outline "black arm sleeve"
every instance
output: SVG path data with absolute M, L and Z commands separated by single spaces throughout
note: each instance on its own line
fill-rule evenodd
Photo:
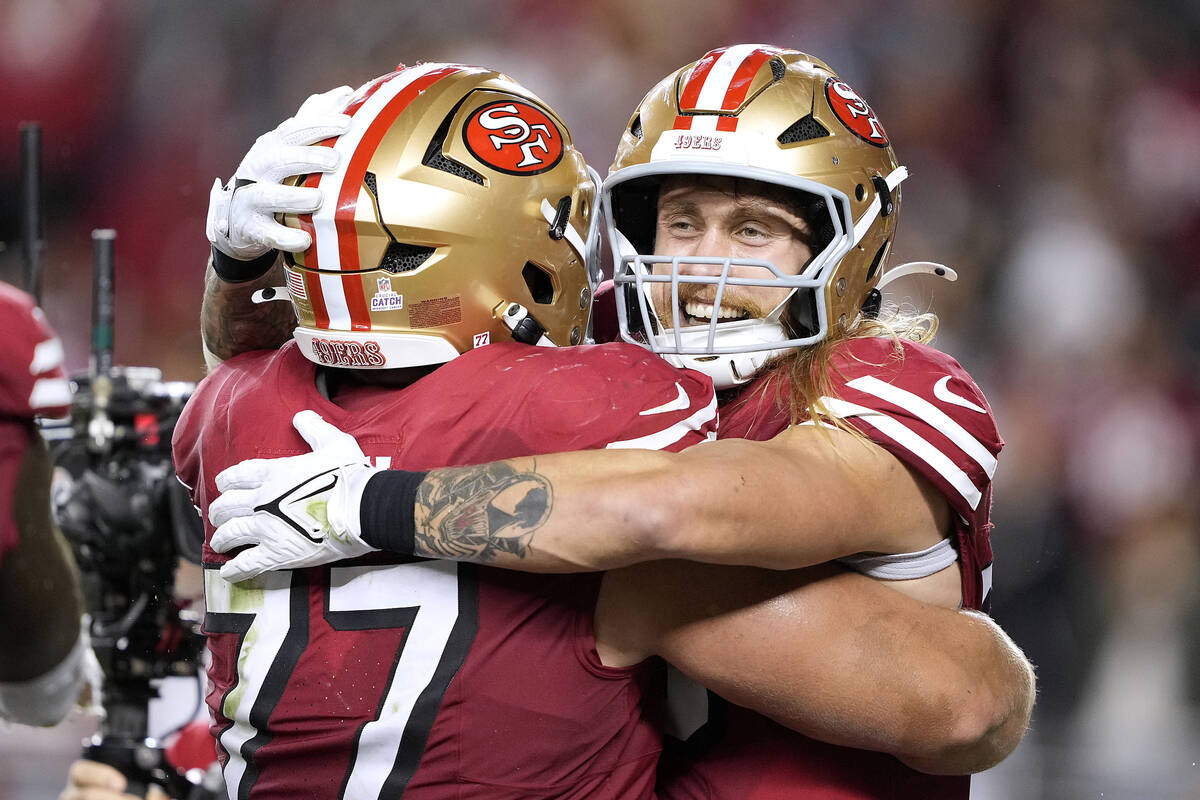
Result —
M 385 470 L 372 476 L 364 489 L 360 507 L 360 526 L 362 538 L 367 544 L 385 551 L 403 555 L 413 555 L 415 528 L 414 510 L 418 487 L 428 473 L 397 470 Z

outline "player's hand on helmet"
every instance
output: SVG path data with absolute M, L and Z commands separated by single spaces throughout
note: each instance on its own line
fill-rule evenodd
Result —
M 354 557 L 376 550 L 361 540 L 359 509 L 363 490 L 370 477 L 380 470 L 371 466 L 353 437 L 330 424 L 312 410 L 296 413 L 292 424 L 314 451 L 303 455 L 270 459 L 248 459 L 221 472 L 215 479 L 220 496 L 209 505 L 209 519 L 216 529 L 210 544 L 218 553 L 244 546 L 250 546 L 221 567 L 221 577 L 235 582 L 255 577 L 268 570 L 301 568 Z
M 232 258 L 246 261 L 258 258 L 275 249 L 296 252 L 306 249 L 312 241 L 308 233 L 284 226 L 275 219 L 276 213 L 310 213 L 320 208 L 321 194 L 317 188 L 285 185 L 280 182 L 289 177 L 337 169 L 339 157 L 333 148 L 316 145 L 320 141 L 346 133 L 351 119 L 343 111 L 354 90 L 344 86 L 308 98 L 293 117 L 258 138 L 237 168 L 231 180 L 223 186 L 218 178 L 211 189 L 206 228 L 209 241 L 218 251 Z

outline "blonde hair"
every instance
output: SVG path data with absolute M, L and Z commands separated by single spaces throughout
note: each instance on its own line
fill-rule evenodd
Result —
M 874 318 L 860 315 L 851 326 L 812 346 L 797 349 L 777 358 L 770 367 L 782 380 L 765 381 L 761 385 L 764 391 L 773 383 L 777 392 L 776 401 L 780 407 L 789 407 L 792 424 L 812 420 L 823 422 L 856 435 L 857 431 L 831 412 L 823 403 L 824 398 L 835 397 L 833 374 L 837 369 L 833 364 L 834 355 L 846 341 L 863 338 L 891 338 L 893 346 L 888 358 L 900 360 L 905 356 L 901 341 L 910 341 L 925 344 L 930 342 L 936 334 L 939 322 L 936 314 L 919 312 L 888 303 Z M 786 386 L 790 389 L 787 399 L 780 396 Z

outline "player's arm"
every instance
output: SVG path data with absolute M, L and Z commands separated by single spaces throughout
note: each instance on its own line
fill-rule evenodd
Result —
M 299 252 L 311 245 L 309 233 L 283 226 L 275 215 L 286 213 L 311 213 L 320 207 L 322 196 L 319 188 L 285 184 L 285 179 L 335 169 L 340 156 L 331 148 L 316 145 L 320 141 L 347 132 L 350 119 L 343 111 L 353 91 L 345 86 L 309 97 L 295 115 L 257 139 L 226 184 L 217 179 L 211 190 L 205 231 L 213 249 L 207 270 L 201 320 L 205 359 L 210 369 L 221 361 L 248 350 L 276 348 L 289 338 L 295 325 L 294 313 L 289 302 L 252 303 L 251 296 L 259 289 L 284 285 L 280 251 Z
M 222 279 L 214 269 L 211 257 L 206 270 L 205 288 L 201 311 L 201 329 L 206 362 L 211 369 L 218 363 L 241 353 L 261 349 L 276 349 L 290 338 L 296 323 L 294 311 L 288 302 L 253 303 L 252 296 L 257 290 L 283 285 L 284 279 L 282 260 L 277 258 L 262 276 L 242 282 L 232 282 Z
M 651 654 L 661 655 L 689 676 L 737 704 L 751 708 L 813 738 L 845 746 L 891 753 L 915 769 L 936 774 L 966 774 L 989 768 L 1011 753 L 1025 733 L 1034 702 L 1034 675 L 1031 665 L 1003 631 L 984 615 L 923 604 L 876 581 L 826 565 L 795 572 L 722 567 L 670 561 L 639 565 L 607 574 L 596 613 L 597 646 L 606 664 L 629 665 Z
M 296 424 L 315 452 L 288 458 L 247 460 L 215 477 L 220 496 L 209 505 L 209 519 L 217 528 L 211 544 L 219 553 L 254 544 L 222 568 L 228 580 L 241 580 L 294 561 L 301 550 L 305 563 L 325 563 L 316 551 L 330 543 L 544 572 L 602 570 L 663 558 L 784 569 L 813 565 L 863 551 L 910 552 L 936 544 L 949 528 L 949 506 L 936 489 L 881 447 L 849 433 L 794 426 L 766 443 L 735 439 L 704 443 L 678 453 L 623 449 L 555 454 L 423 472 L 391 471 L 368 466 L 354 438 L 307 411 L 297 415 Z M 272 500 L 285 496 L 310 498 L 300 505 L 301 517 L 317 497 L 328 503 L 320 522 L 327 532 L 318 540 L 296 535 L 313 521 L 282 520 L 292 512 Z
M 785 569 L 808 566 L 864 551 L 887 553 L 919 550 L 939 541 L 948 529 L 949 507 L 936 489 L 880 446 L 843 431 L 795 425 L 767 442 L 731 439 L 707 443 L 679 453 L 633 450 L 575 452 L 418 473 L 380 472 L 366 482 L 359 509 L 362 540 L 383 549 L 531 571 L 601 570 L 662 558 Z
M 26 428 L 13 494 L 12 519 L 0 523 L 16 525 L 18 544 L 0 559 L 0 716 L 27 724 L 50 725 L 60 721 L 75 703 L 82 683 L 82 647 L 80 640 L 81 598 L 78 575 L 68 547 L 51 520 L 49 492 L 51 464 L 47 447 L 31 422 L 19 424 Z

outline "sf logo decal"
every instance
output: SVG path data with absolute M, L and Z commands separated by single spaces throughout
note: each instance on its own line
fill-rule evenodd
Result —
M 843 81 L 833 78 L 827 78 L 825 86 L 825 94 L 830 107 L 841 123 L 859 138 L 875 146 L 884 147 L 888 145 L 888 137 L 873 111 L 858 93 Z
M 538 174 L 556 166 L 563 154 L 563 137 L 557 126 L 544 111 L 530 104 L 518 101 L 498 101 L 486 105 L 476 110 L 467 121 L 463 133 L 465 144 L 473 156 L 483 163 L 499 171 L 510 174 Z

